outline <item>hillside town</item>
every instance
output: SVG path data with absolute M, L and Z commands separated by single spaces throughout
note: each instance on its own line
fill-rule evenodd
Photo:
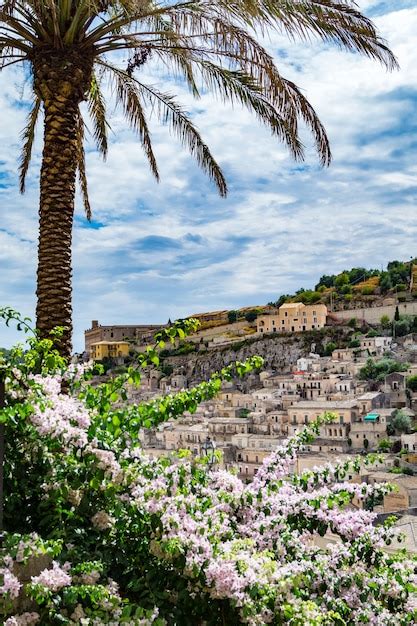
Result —
M 191 455 L 202 456 L 208 449 L 219 452 L 215 462 L 227 469 L 232 469 L 246 482 L 251 481 L 266 457 L 288 437 L 298 432 L 325 412 L 332 412 L 335 417 L 333 422 L 321 428 L 320 437 L 304 448 L 292 470 L 298 473 L 341 459 L 345 460 L 375 452 L 381 455 L 376 464 L 364 466 L 359 475 L 350 475 L 350 480 L 374 484 L 388 481 L 396 485 L 395 491 L 386 495 L 378 510 L 382 516 L 395 511 L 408 529 L 406 533 L 412 549 L 417 549 L 413 542 L 417 525 L 417 495 L 417 433 L 414 427 L 417 408 L 417 387 L 409 384 L 417 374 L 417 337 L 412 334 L 399 338 L 362 325 L 354 318 L 350 318 L 350 342 L 342 348 L 326 338 L 326 329 L 330 332 L 334 319 L 323 304 L 307 306 L 301 303 L 292 303 L 258 316 L 244 336 L 252 340 L 270 338 L 310 337 L 311 333 L 320 329 L 326 339 L 325 355 L 319 354 L 314 343 L 297 359 L 289 349 L 283 368 L 267 368 L 243 382 L 238 380 L 223 384 L 222 390 L 216 399 L 201 404 L 193 414 L 185 414 L 182 419 L 165 423 L 157 428 L 141 431 L 142 448 L 151 456 L 171 455 L 180 450 L 188 450 Z M 104 327 L 93 321 L 92 329 L 86 332 L 86 345 L 90 357 L 96 360 L 114 354 L 113 361 L 122 364 L 134 345 L 138 351 L 151 341 L 155 327 Z M 177 366 L 168 376 L 155 368 L 146 374 L 140 389 L 131 389 L 128 401 L 133 402 L 187 389 L 197 382 L 187 377 L 187 367 Z M 206 352 L 213 353 L 228 342 L 232 344 L 238 337 L 242 342 L 243 322 L 236 322 L 235 338 L 230 338 L 230 325 L 199 331 L 188 339 L 200 345 L 203 336 Z M 394 320 L 395 307 L 391 306 L 390 312 Z M 349 328 L 346 319 L 340 321 Z

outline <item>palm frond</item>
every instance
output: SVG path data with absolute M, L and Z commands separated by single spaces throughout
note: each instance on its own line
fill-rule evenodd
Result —
M 297 86 L 292 81 L 282 78 L 284 84 L 287 92 L 291 98 L 296 114 L 300 116 L 312 133 L 314 138 L 317 152 L 322 166 L 329 166 L 331 162 L 332 158 L 330 143 L 325 129 L 313 107 Z
M 79 114 L 77 126 L 77 161 L 78 175 L 83 202 L 86 216 L 88 221 L 91 221 L 92 216 L 92 212 L 89 198 L 88 189 L 85 160 L 84 137 L 84 121 L 82 118 L 81 114 Z
M 137 86 L 136 81 L 125 72 L 114 68 L 114 76 L 116 83 L 116 96 L 123 108 L 126 116 L 131 126 L 137 133 L 140 139 L 152 173 L 158 182 L 160 177 L 156 159 L 153 150 L 150 132 L 144 112 L 140 92 Z
M 274 27 L 293 39 L 309 40 L 314 35 L 325 41 L 329 41 L 343 48 L 364 54 L 381 62 L 390 70 L 395 69 L 398 65 L 397 60 L 385 42 L 378 34 L 371 20 L 363 15 L 359 10 L 357 3 L 353 0 L 304 0 L 276 2 L 276 0 L 257 0 L 253 3 L 249 0 L 217 0 L 217 4 L 228 14 L 233 14 L 245 24 L 245 14 L 251 15 L 254 23 L 258 23 L 269 28 Z
M 237 103 L 254 113 L 260 122 L 267 126 L 271 133 L 285 143 L 295 159 L 301 161 L 304 157 L 304 150 L 298 136 L 297 119 L 296 115 L 288 109 L 287 115 L 282 115 L 279 111 L 268 99 L 264 94 L 260 85 L 250 76 L 241 72 L 228 70 L 206 60 L 198 61 L 198 66 L 200 70 L 205 84 L 225 102 Z
M 33 145 L 35 134 L 36 126 L 41 105 L 41 101 L 40 98 L 36 97 L 28 117 L 28 122 L 22 134 L 23 144 L 19 169 L 20 192 L 24 194 L 26 177 L 31 159 Z
M 100 84 L 95 73 L 93 73 L 90 89 L 88 95 L 88 103 L 89 113 L 94 125 L 94 132 L 93 134 L 99 151 L 105 160 L 107 156 L 108 144 L 107 129 L 110 127 L 106 119 L 106 110 L 104 98 L 100 88 Z
M 161 92 L 152 86 L 143 84 L 133 77 L 129 77 L 126 73 L 102 61 L 99 63 L 112 75 L 123 79 L 135 85 L 137 90 L 137 94 L 141 96 L 157 114 L 161 122 L 169 125 L 170 129 L 180 140 L 183 145 L 187 147 L 190 152 L 196 159 L 199 166 L 208 174 L 210 178 L 216 185 L 221 196 L 227 196 L 227 185 L 223 174 L 218 164 L 212 155 L 208 147 L 203 141 L 198 131 L 190 119 L 187 114 L 171 95 Z

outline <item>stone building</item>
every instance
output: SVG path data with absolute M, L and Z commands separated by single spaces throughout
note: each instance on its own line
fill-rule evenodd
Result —
M 284 303 L 275 314 L 258 316 L 257 321 L 257 333 L 264 333 L 284 332 L 288 333 L 305 331 L 315 329 L 322 328 L 326 325 L 327 313 L 327 308 L 325 304 L 305 305 L 302 303 Z
M 161 328 L 161 325 L 118 325 L 106 326 L 99 324 L 98 320 L 93 320 L 92 323 L 91 328 L 84 331 L 85 343 L 85 351 L 90 355 L 90 348 L 91 344 L 106 341 L 139 341 L 142 335 L 155 332 Z
M 129 351 L 130 343 L 123 341 L 99 341 L 101 342 L 91 343 L 90 346 L 89 357 L 94 361 L 101 361 L 105 359 L 111 359 L 115 361 L 121 361 L 129 355 Z

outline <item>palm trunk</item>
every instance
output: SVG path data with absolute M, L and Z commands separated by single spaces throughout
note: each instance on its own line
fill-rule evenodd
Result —
M 55 50 L 43 51 L 33 59 L 35 90 L 43 101 L 45 114 L 44 129 L 44 144 L 40 183 L 40 206 L 39 210 L 40 224 L 38 254 L 37 292 L 37 327 L 42 337 L 47 337 L 53 329 L 59 326 L 65 329 L 63 335 L 57 342 L 57 347 L 63 356 L 70 357 L 72 345 L 72 258 L 71 251 L 76 177 L 78 158 L 77 130 L 79 117 L 79 105 L 90 83 L 92 63 L 76 54 L 70 54 L 67 50 L 61 54 Z

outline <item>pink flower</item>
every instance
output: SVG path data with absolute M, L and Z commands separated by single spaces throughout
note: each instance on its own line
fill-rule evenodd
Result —
M 52 569 L 45 569 L 37 576 L 31 578 L 32 584 L 38 584 L 42 585 L 55 592 L 62 588 L 71 585 L 71 577 L 64 568 L 60 566 L 57 562 L 53 561 Z
M 5 568 L 0 568 L 0 575 L 3 579 L 3 583 L 0 587 L 0 595 L 4 595 L 8 594 L 10 598 L 14 599 L 18 597 L 22 585 L 18 579 L 9 569 Z

